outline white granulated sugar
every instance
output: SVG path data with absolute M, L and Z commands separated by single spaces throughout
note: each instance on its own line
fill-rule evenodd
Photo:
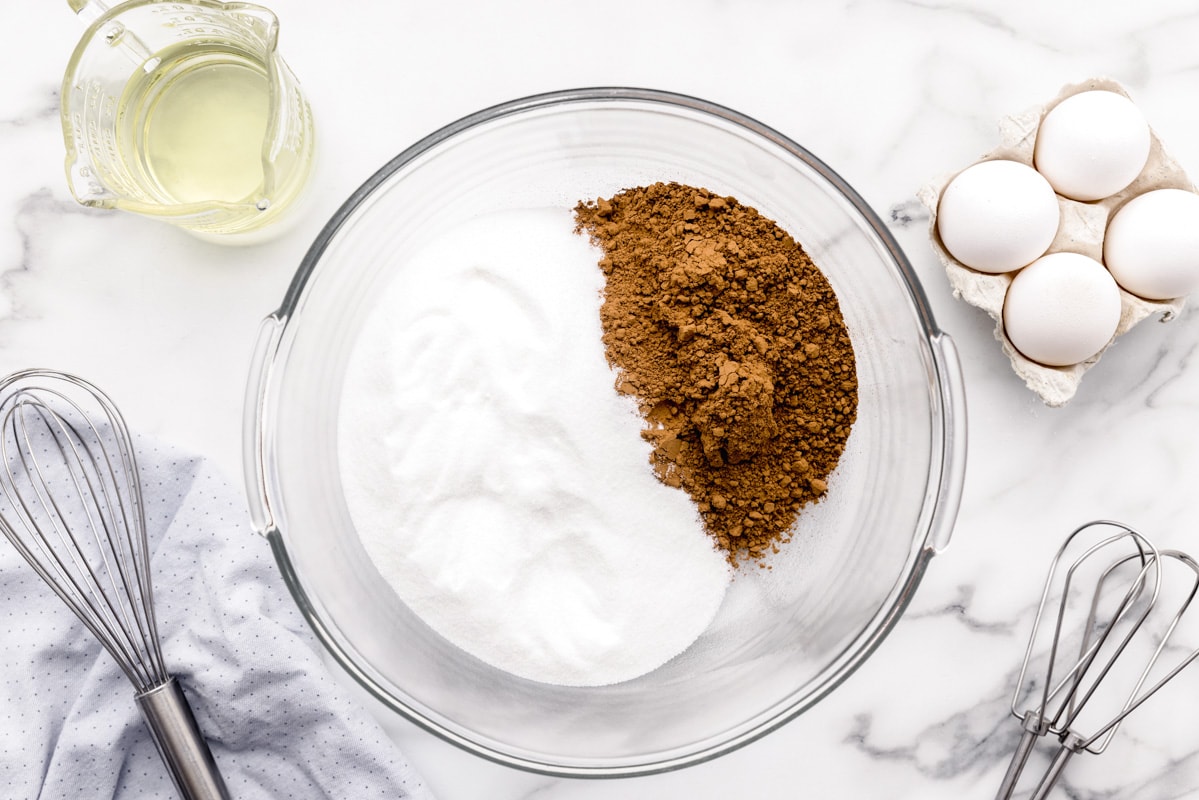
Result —
M 339 420 L 340 472 L 350 513 L 368 556 L 406 604 L 444 638 L 494 666 L 532 680 L 565 685 L 604 685 L 650 672 L 687 648 L 709 626 L 732 576 L 724 557 L 712 544 L 689 497 L 653 477 L 634 400 L 618 395 L 603 350 L 598 312 L 603 283 L 598 250 L 574 230 L 573 214 L 562 208 L 496 213 L 470 222 L 435 241 L 412 260 L 371 313 L 348 364 Z

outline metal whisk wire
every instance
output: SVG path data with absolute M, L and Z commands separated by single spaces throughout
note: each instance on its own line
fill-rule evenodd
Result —
M 1048 732 L 1061 736 L 1070 732 L 1077 720 L 1154 609 L 1161 587 L 1161 555 L 1155 552 L 1150 554 L 1129 555 L 1113 563 L 1104 570 L 1096 583 L 1083 632 L 1079 658 L 1068 680 L 1068 688 L 1061 703 L 1052 717 L 1047 719 Z M 1114 616 L 1109 623 L 1100 626 L 1100 635 L 1094 642 L 1090 641 L 1097 625 L 1099 605 L 1108 581 L 1125 565 L 1139 560 L 1143 563 L 1128 591 L 1123 596 Z M 1114 651 L 1107 656 L 1092 679 L 1090 669 L 1110 635 L 1130 612 L 1151 576 L 1153 590 L 1141 612 L 1127 627 L 1124 635 L 1116 640 Z M 1088 749 L 1097 755 L 1105 750 L 1123 717 L 1119 715 L 1096 735 L 1088 739 Z M 1151 659 L 1125 702 L 1125 710 L 1131 704 L 1153 664 Z M 1084 678 L 1091 678 L 1087 689 L 1082 693 Z M 1106 737 L 1100 745 L 1094 743 L 1106 733 Z
M 154 608 L 144 502 L 136 458 L 125 421 L 110 399 L 90 383 L 73 375 L 47 370 L 23 370 L 0 380 L 0 532 L 104 647 L 135 688 L 135 700 L 179 794 L 185 800 L 227 800 L 228 792 L 180 684 L 165 669 Z
M 1187 654 L 1170 670 L 1148 688 L 1144 689 L 1199 591 L 1199 564 L 1190 556 L 1176 550 L 1158 551 L 1145 537 L 1128 527 L 1104 520 L 1083 525 L 1069 536 L 1052 562 L 1012 701 L 1012 713 L 1023 722 L 1024 732 L 997 795 L 1000 800 L 1010 798 L 1038 737 L 1053 733 L 1060 744 L 1029 800 L 1046 800 L 1070 760 L 1075 754 L 1085 751 L 1095 754 L 1103 753 L 1126 718 L 1199 657 L 1199 647 Z M 1074 539 L 1084 532 L 1113 526 L 1118 532 L 1091 547 L 1070 565 L 1058 608 L 1046 679 L 1040 694 L 1040 703 L 1021 714 L 1017 707 L 1057 567 Z M 1101 572 L 1092 593 L 1077 659 L 1064 677 L 1054 685 L 1055 668 L 1071 584 L 1076 570 L 1100 551 L 1126 538 L 1135 545 L 1135 552 L 1112 561 Z M 1115 695 L 1124 698 L 1122 704 L 1086 733 L 1080 716 L 1110 677 L 1134 638 L 1142 640 L 1157 634 L 1156 644 L 1140 672 L 1117 675 Z M 1191 572 L 1191 585 L 1159 634 L 1164 576 L 1162 564 L 1179 563 Z M 1098 613 L 1110 581 L 1130 564 L 1138 568 L 1109 620 Z M 1110 636 L 1118 627 L 1122 631 L 1108 647 Z M 1152 614 L 1153 625 L 1145 624 Z M 1131 613 L 1139 605 L 1141 612 Z
M 1063 713 L 1073 720 L 1091 693 L 1085 695 L 1083 704 L 1076 702 L 1078 692 L 1087 674 L 1114 632 L 1123 625 L 1125 632 L 1115 643 L 1115 654 L 1108 657 L 1099 676 L 1090 683 L 1093 691 L 1146 619 L 1159 590 L 1161 566 L 1156 549 L 1148 539 L 1128 526 L 1105 520 L 1083 524 L 1070 533 L 1053 557 L 1043 589 L 1011 702 L 1011 714 L 1022 721 L 1023 733 L 997 794 L 997 800 L 1010 798 L 1037 740 L 1048 734 L 1063 735 L 1065 730 L 1061 723 Z M 1125 543 L 1132 545 L 1132 553 L 1117 559 L 1102 572 L 1090 600 L 1078 657 L 1059 679 L 1058 668 L 1068 605 L 1080 569 L 1111 549 Z M 1046 618 L 1059 570 L 1070 549 L 1085 535 L 1098 535 L 1103 538 L 1089 546 L 1069 564 L 1058 600 L 1047 666 L 1037 702 L 1022 712 L 1019 707 L 1043 622 Z M 1100 625 L 1095 636 L 1099 604 L 1104 588 L 1119 566 L 1139 560 L 1140 568 L 1128 583 L 1111 618 Z M 1141 614 L 1125 622 L 1148 585 L 1152 593 Z
M 1199 657 L 1199 647 L 1192 650 L 1184 657 L 1165 675 L 1159 679 L 1149 688 L 1142 692 L 1145 683 L 1169 645 L 1182 619 L 1199 593 L 1199 564 L 1188 554 L 1175 550 L 1164 550 L 1157 555 L 1161 562 L 1176 561 L 1194 573 L 1190 588 L 1168 624 L 1123 709 L 1103 726 L 1088 736 L 1080 736 L 1077 749 L 1085 749 L 1093 753 L 1103 752 L 1119 724 L 1176 676 Z M 1068 732 L 1074 724 L 1077 713 L 1063 723 Z M 1095 742 L 1106 736 L 1103 744 L 1096 749 Z
M 123 418 L 113 404 L 80 379 L 64 375 L 61 387 L 23 387 L 12 394 L 0 408 L 0 462 L 0 491 L 11 501 L 0 513 L 0 523 L 8 539 L 108 651 L 139 693 L 168 680 L 157 632 L 142 499 L 135 458 Z M 71 389 L 83 390 L 87 396 L 72 397 Z

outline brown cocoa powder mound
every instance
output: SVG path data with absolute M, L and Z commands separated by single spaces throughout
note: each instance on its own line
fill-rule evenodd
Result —
M 735 199 L 677 183 L 656 183 L 576 206 L 577 231 L 586 231 L 605 253 L 599 264 L 607 279 L 600 317 L 607 358 L 618 374 L 617 390 L 636 397 L 648 424 L 641 435 L 655 446 L 650 459 L 657 475 L 665 484 L 684 489 L 696 502 L 706 529 L 735 565 L 758 560 L 789 539 L 800 508 L 824 496 L 828 478 L 844 448 L 857 412 L 857 383 L 854 352 L 834 291 L 798 243 L 771 221 Z

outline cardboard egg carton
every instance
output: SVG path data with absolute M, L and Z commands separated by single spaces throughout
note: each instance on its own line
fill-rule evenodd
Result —
M 994 333 L 1015 372 L 1049 407 L 1061 407 L 1074 396 L 1085 372 L 1095 365 L 1115 340 L 1149 317 L 1159 313 L 1163 322 L 1174 318 L 1184 307 L 1185 298 L 1154 302 L 1135 296 L 1121 288 L 1121 317 L 1116 332 L 1105 347 L 1085 362 L 1065 367 L 1049 367 L 1026 358 L 1015 348 L 1004 331 L 1002 310 L 1006 292 L 1016 272 L 989 274 L 970 269 L 954 259 L 944 246 L 937 231 L 937 210 L 942 191 L 961 170 L 935 180 L 919 190 L 918 199 L 929 210 L 929 234 L 933 249 L 943 262 L 954 296 L 987 312 L 995 321 Z M 1103 262 L 1103 241 L 1109 219 L 1126 201 L 1146 192 L 1167 187 L 1195 191 L 1186 173 L 1165 150 L 1157 134 L 1150 127 L 1151 147 L 1146 165 L 1136 179 L 1122 191 L 1098 201 L 1080 202 L 1057 195 L 1061 216 L 1058 233 L 1046 253 L 1075 252 Z M 1017 161 L 1033 167 L 1037 130 L 1046 113 L 1067 97 L 1089 90 L 1106 90 L 1130 97 L 1118 82 L 1101 77 L 1064 87 L 1048 104 L 999 120 L 1000 145 L 974 162 L 1002 159 Z

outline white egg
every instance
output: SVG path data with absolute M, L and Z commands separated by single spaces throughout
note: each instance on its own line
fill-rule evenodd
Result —
M 1062 252 L 1047 255 L 1032 263 L 1015 276 L 1006 294 L 1003 310 L 1003 323 L 1008 339 L 1027 358 L 1048 366 L 1067 366 L 1085 361 L 1096 354 L 1113 338 L 1120 319 L 1121 303 L 1119 288 L 1109 272 L 1098 261 L 1080 254 Z
M 1137 196 L 1120 208 L 1109 223 L 1104 242 L 1104 261 L 1117 282 L 1128 291 L 1149 300 L 1165 300 L 1182 297 L 1199 288 L 1199 196 L 1193 192 L 1177 189 L 1161 189 Z
M 1150 128 L 1143 115 L 1131 100 L 1114 92 L 1098 90 L 1084 92 L 1068 97 L 1048 112 L 1038 128 L 1033 163 L 1057 192 L 1069 198 L 1082 201 L 1098 200 L 1116 193 L 1128 186 L 1142 171 L 1148 158 L 1151 142 Z
M 946 250 L 965 266 L 987 273 L 1004 273 L 1023 267 L 1045 253 L 1055 237 L 1060 220 L 1060 212 L 1056 196 L 1047 181 L 1031 167 L 1015 161 L 993 160 L 975 164 L 955 176 L 942 193 L 937 212 L 937 231 Z

